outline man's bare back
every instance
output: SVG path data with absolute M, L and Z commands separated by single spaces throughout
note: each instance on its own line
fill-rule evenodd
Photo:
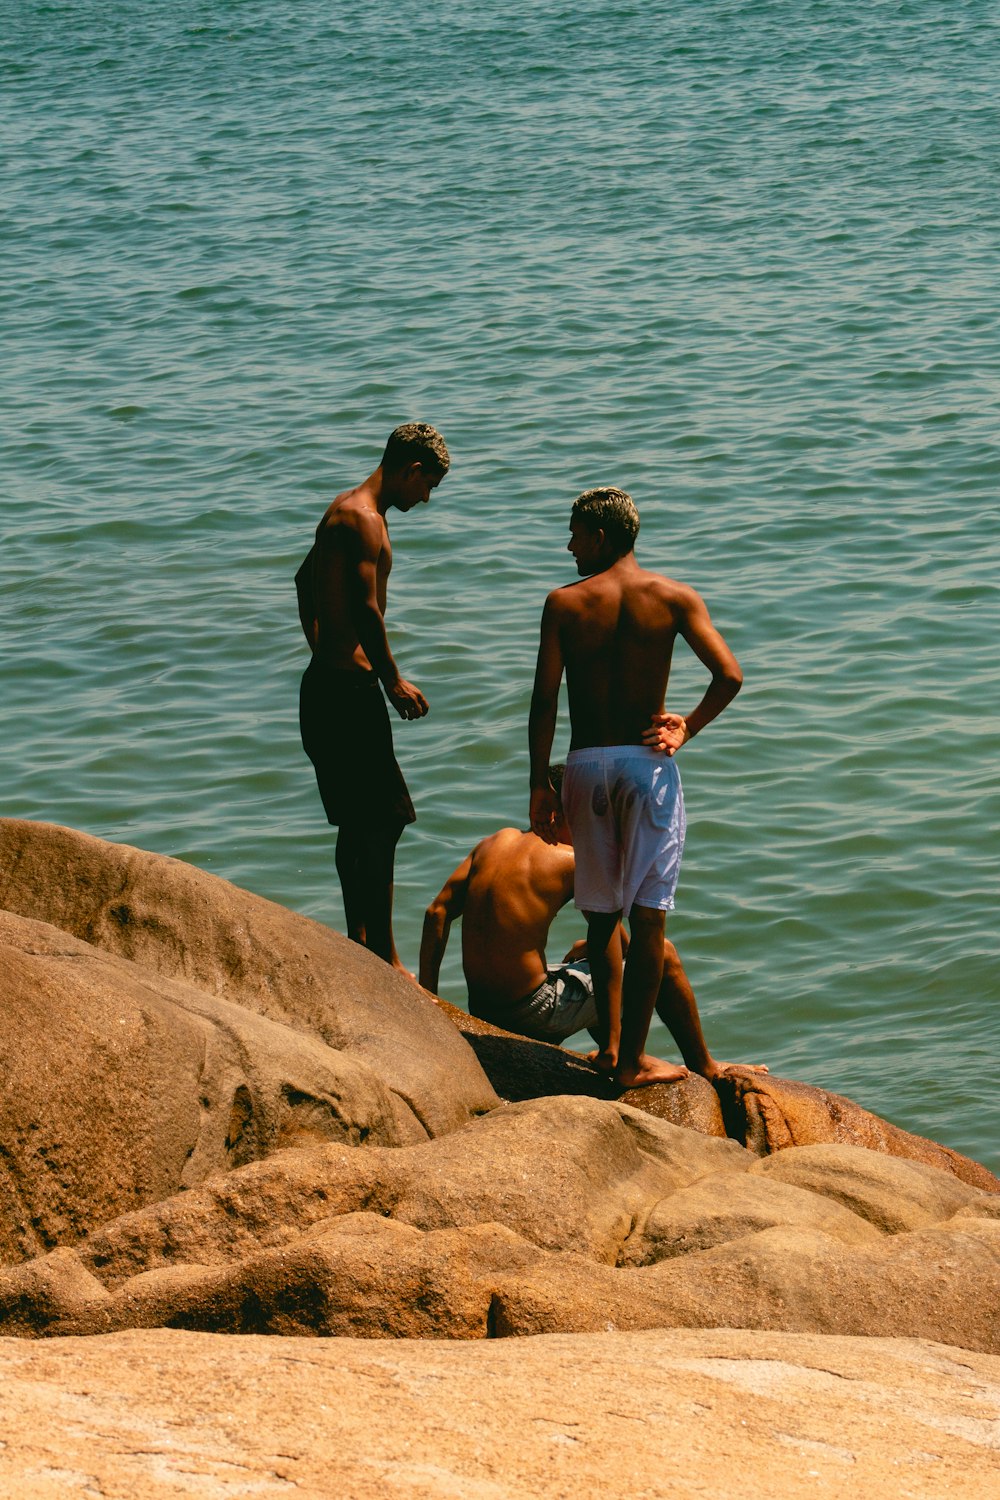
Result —
M 463 966 L 470 1002 L 487 1008 L 529 995 L 547 978 L 546 943 L 553 916 L 572 898 L 574 861 L 571 847 L 565 844 L 550 845 L 529 832 L 507 827 L 478 843 L 470 858 L 462 921 Z
M 714 675 L 739 680 L 739 667 L 721 635 L 713 626 L 703 600 L 692 587 L 641 568 L 632 551 L 598 573 L 588 571 L 595 565 L 594 536 L 585 526 L 574 523 L 569 547 L 585 577 L 550 594 L 542 627 L 542 669 L 566 673 L 571 715 L 571 748 L 635 744 L 650 739 L 650 721 L 664 709 L 675 640 L 679 634 Z M 709 714 L 698 715 L 702 705 L 685 720 L 687 739 L 708 721 Z

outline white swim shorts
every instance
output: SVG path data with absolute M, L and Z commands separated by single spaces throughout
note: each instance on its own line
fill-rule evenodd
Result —
M 672 910 L 685 838 L 685 813 L 680 777 L 675 759 L 651 747 L 625 745 L 574 750 L 568 754 L 562 790 L 563 807 L 572 833 L 576 860 L 574 898 L 576 908 L 592 912 L 628 912 L 634 904 L 651 909 Z

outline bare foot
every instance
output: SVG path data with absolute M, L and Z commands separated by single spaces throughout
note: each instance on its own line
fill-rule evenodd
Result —
M 592 1064 L 596 1070 L 608 1076 L 614 1076 L 617 1065 L 617 1056 L 604 1049 L 591 1051 L 585 1055 L 585 1060 Z
M 620 1068 L 615 1072 L 616 1081 L 625 1089 L 637 1088 L 659 1083 L 669 1083 L 683 1080 L 689 1076 L 689 1071 L 685 1066 L 670 1063 L 643 1053 L 636 1068 Z
M 725 1062 L 721 1062 L 711 1059 L 708 1065 L 702 1070 L 698 1070 L 704 1078 L 713 1083 L 725 1075 L 730 1069 L 737 1068 L 756 1074 L 765 1075 L 769 1073 L 768 1065 L 758 1064 L 748 1064 Z

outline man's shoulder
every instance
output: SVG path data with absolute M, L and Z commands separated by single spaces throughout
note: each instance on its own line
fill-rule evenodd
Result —
M 554 853 L 554 849 L 529 830 L 508 826 L 496 830 L 482 839 L 472 851 L 473 864 L 511 865 L 541 858 L 546 859 Z
M 546 605 L 551 611 L 560 612 L 567 612 L 583 606 L 587 592 L 586 585 L 593 581 L 589 578 L 582 578 L 566 583 L 551 591 L 546 600 Z
M 488 857 L 506 848 L 514 847 L 527 836 L 524 831 L 513 827 L 503 827 L 482 838 L 472 851 L 473 860 L 482 857 Z
M 345 490 L 337 494 L 327 507 L 320 525 L 330 521 L 348 520 L 361 516 L 373 516 L 381 520 L 362 484 Z
M 519 831 L 512 828 L 502 828 L 484 837 L 476 844 L 467 857 L 469 878 L 473 888 L 481 890 L 490 888 L 507 874 L 520 862 L 519 845 Z
M 384 520 L 377 510 L 373 508 L 360 489 L 356 488 L 342 493 L 331 502 L 324 514 L 317 529 L 317 542 L 328 543 L 338 540 L 338 534 L 351 533 L 367 538 L 383 539 L 388 534 Z
M 531 831 L 506 826 L 483 838 L 471 853 L 472 869 L 479 878 L 489 884 L 520 874 L 531 881 L 549 879 L 558 871 L 560 878 L 573 868 L 574 859 L 572 847 L 564 844 L 550 845 Z
M 690 585 L 664 574 L 641 568 L 635 576 L 635 585 L 642 590 L 655 595 L 670 603 L 682 606 L 699 598 L 697 591 Z
M 656 569 L 639 566 L 633 570 L 631 577 L 636 583 L 643 586 L 663 588 L 672 591 L 685 590 L 688 586 L 681 581 Z

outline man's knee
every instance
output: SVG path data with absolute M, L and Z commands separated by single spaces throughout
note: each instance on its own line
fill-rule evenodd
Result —
M 371 851 L 394 850 L 402 835 L 405 824 L 377 825 L 353 822 L 339 825 L 337 847 L 348 853 L 362 856 Z
M 665 925 L 665 912 L 659 909 L 642 907 L 634 904 L 629 914 L 629 925 L 633 940 L 640 936 L 651 938 L 658 935 L 662 937 Z M 669 946 L 664 939 L 664 949 Z
M 598 933 L 605 933 L 609 934 L 615 931 L 622 915 L 620 911 L 611 913 L 583 911 L 588 927 L 588 932 L 592 936 Z

